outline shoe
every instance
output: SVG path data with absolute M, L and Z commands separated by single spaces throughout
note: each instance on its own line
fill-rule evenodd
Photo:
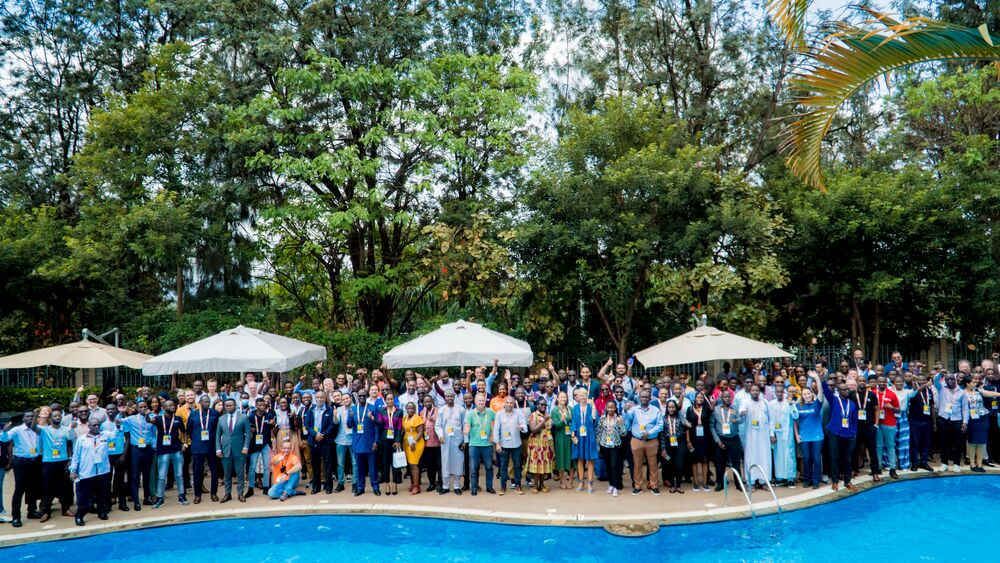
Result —
M 460 496 L 462 495 L 462 489 L 455 488 L 453 492 L 457 495 Z
M 77 526 L 84 526 L 85 524 L 84 519 L 81 517 L 75 517 L 75 522 Z M 19 523 L 16 525 L 18 526 L 21 524 Z
M 186 506 L 190 504 L 187 499 L 185 495 L 181 495 L 178 500 L 179 504 Z
M 335 489 L 334 488 L 334 493 L 338 493 L 343 491 L 345 490 L 345 486 L 343 483 L 339 483 Z
M 952 472 L 956 473 L 960 473 L 962 470 L 962 469 L 959 464 L 955 464 L 952 468 Z
M 787 488 L 790 489 L 795 489 L 796 487 L 796 485 L 794 481 L 789 481 L 787 484 Z
M 653 488 L 652 490 L 651 488 L 651 493 L 655 496 L 660 496 L 661 494 L 658 488 Z
M 141 511 L 141 503 L 137 502 L 135 502 L 133 507 L 136 512 Z
M 696 485 L 694 486 L 693 487 L 693 492 L 700 492 L 700 486 Z
M 642 490 L 637 488 L 633 488 L 632 493 L 630 493 L 634 496 L 641 494 Z
M 195 505 L 200 504 L 201 502 L 201 497 L 199 496 L 195 496 L 193 501 Z
M 211 500 L 214 502 L 219 502 L 219 498 L 216 494 L 212 494 L 211 496 Z
M 987 471 L 982 467 L 977 466 L 971 468 L 971 471 L 979 473 L 984 473 Z
M 253 488 L 249 488 L 245 494 L 243 499 L 252 497 L 254 494 L 254 490 Z M 329 494 L 329 491 L 326 492 Z
M 524 493 L 523 489 L 519 486 L 515 487 L 515 493 L 518 495 L 523 495 Z
M 496 494 L 496 491 L 492 488 L 487 486 L 486 491 L 489 494 Z
M 617 488 L 613 489 L 612 495 L 613 497 L 617 497 L 619 496 L 619 492 Z
M 107 521 L 109 518 L 108 514 L 104 513 L 105 514 L 100 514 L 99 513 L 98 518 L 103 521 Z
M 27 518 L 30 519 L 39 519 L 43 516 L 41 512 L 36 510 L 37 511 L 29 511 L 27 514 Z
M 895 469 L 891 469 L 890 472 L 890 477 L 894 479 L 898 479 L 899 477 L 897 472 Z
M 613 492 L 614 488 L 614 487 L 609 485 L 608 490 L 607 488 L 606 494 L 610 494 Z
M 839 483 L 835 482 L 833 482 L 831 487 L 832 491 L 836 492 L 837 491 L 839 490 Z
M 232 498 L 231 494 L 227 494 L 221 499 L 220 503 L 226 503 L 232 500 Z
M 724 488 L 722 484 L 717 484 L 714 489 L 715 492 L 719 492 L 723 491 L 723 487 Z
M 317 494 L 319 494 L 320 490 L 319 488 L 315 488 L 311 489 L 310 493 L 314 495 Z
M 129 508 L 125 502 L 120 502 L 119 505 L 119 510 L 123 512 L 128 512 Z
M 23 526 L 21 519 L 17 518 L 15 518 L 11 520 L 11 525 L 16 528 L 19 528 Z
M 142 504 L 147 506 L 151 506 L 155 503 L 152 499 L 147 497 L 143 499 Z
M 986 467 L 994 467 L 994 464 L 990 461 L 987 460 L 982 462 L 982 465 Z
M 374 495 L 377 496 L 381 496 L 381 491 L 378 489 L 374 489 L 373 492 Z
M 851 491 L 857 491 L 857 489 L 853 483 L 848 483 L 846 486 L 847 489 Z
M 443 495 L 447 493 L 448 491 L 442 487 L 438 487 L 437 492 L 440 494 L 438 495 Z
M 433 484 L 430 484 L 425 491 L 426 492 L 432 492 L 441 488 L 440 487 Z
M 921 469 L 932 472 L 935 470 L 932 468 L 927 464 L 924 464 L 919 466 L 919 469 Z
M 364 493 L 362 492 L 364 491 L 356 490 L 352 493 L 355 497 L 360 496 Z
M 238 495 L 238 501 L 244 503 L 246 502 L 246 497 L 243 495 Z
M 819 483 L 816 483 L 812 484 L 812 489 L 817 490 L 815 489 L 819 489 L 820 485 Z
M 161 498 L 157 498 L 153 504 L 152 507 L 153 509 L 157 509 L 163 506 L 165 501 Z
M 948 464 L 942 464 L 938 469 L 939 472 L 948 472 L 950 468 Z
M 478 489 L 472 489 L 471 491 L 471 495 L 473 496 L 477 496 L 478 492 Z
M 506 493 L 506 489 L 505 487 L 501 487 L 499 492 L 498 493 L 499 496 L 504 496 Z

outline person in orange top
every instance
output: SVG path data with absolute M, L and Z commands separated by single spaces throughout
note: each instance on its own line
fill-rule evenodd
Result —
M 271 473 L 273 480 L 273 484 L 268 491 L 268 497 L 284 501 L 288 498 L 297 494 L 306 494 L 295 489 L 299 483 L 302 466 L 299 457 L 292 450 L 292 445 L 288 440 L 281 443 L 280 453 L 271 457 Z
M 498 412 L 504 409 L 505 402 L 508 394 L 508 388 L 506 383 L 500 383 L 498 387 L 498 395 L 494 397 L 490 400 L 489 408 L 495 412 Z

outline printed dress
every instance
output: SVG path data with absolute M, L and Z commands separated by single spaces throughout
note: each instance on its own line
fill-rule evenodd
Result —
M 542 428 L 538 434 L 530 435 L 527 441 L 528 456 L 527 461 L 527 472 L 537 474 L 550 474 L 553 470 L 555 454 L 552 432 L 544 426 L 544 415 L 538 412 L 533 412 L 529 420 L 529 428 L 542 422 Z

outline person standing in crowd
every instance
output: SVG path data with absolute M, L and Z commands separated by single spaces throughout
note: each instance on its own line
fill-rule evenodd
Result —
M 110 509 L 110 476 L 111 469 L 108 454 L 108 441 L 114 436 L 111 431 L 101 432 L 102 418 L 91 418 L 88 422 L 88 433 L 76 441 L 73 456 L 69 466 L 70 479 L 76 483 L 76 496 L 78 500 L 78 506 L 74 522 L 79 526 L 85 525 L 84 517 L 94 506 L 100 520 L 107 520 Z M 93 504 L 96 497 L 96 506 Z
M 586 388 L 576 388 L 573 393 L 576 404 L 572 408 L 573 437 L 572 458 L 576 460 L 579 483 L 575 491 L 580 492 L 586 483 L 588 493 L 593 493 L 594 462 L 599 455 L 596 439 L 596 422 L 597 414 L 596 409 L 586 392 Z M 597 387 L 593 387 L 596 394 Z
M 354 457 L 354 478 L 352 484 L 354 496 L 359 496 L 364 493 L 366 476 L 370 482 L 375 496 L 381 496 L 378 475 L 376 470 L 377 462 L 376 458 L 379 429 L 374 407 L 368 401 L 367 391 L 363 387 L 357 391 L 358 403 L 350 408 L 347 419 L 347 426 L 351 431 L 351 450 Z
M 796 443 L 794 425 L 799 417 L 797 404 L 793 402 L 790 391 L 795 388 L 787 389 L 782 385 L 776 384 L 774 389 L 775 399 L 768 402 L 769 411 L 773 417 L 772 426 L 775 438 L 773 442 L 774 476 L 775 484 L 784 484 L 789 488 L 795 488 L 796 478 Z
M 897 428 L 896 437 L 896 468 L 900 470 L 907 470 L 911 468 L 910 447 L 909 401 L 913 398 L 916 392 L 914 388 L 907 384 L 903 374 L 896 373 L 892 378 L 892 390 L 897 396 L 899 403 L 899 409 L 896 413 Z M 911 373 L 906 376 L 912 378 Z
M 481 463 L 485 469 L 485 488 L 488 494 L 497 494 L 492 485 L 493 479 L 493 450 L 491 439 L 495 416 L 494 410 L 486 409 L 486 393 L 479 393 L 474 398 L 475 409 L 466 415 L 463 432 L 470 452 L 470 483 L 472 496 L 477 496 L 479 488 L 479 468 Z
M 253 497 L 256 478 L 260 478 L 262 491 L 266 494 L 270 484 L 270 472 L 271 446 L 274 433 L 275 421 L 275 414 L 271 412 L 265 399 L 258 398 L 255 403 L 255 408 L 250 417 L 250 425 L 252 436 L 249 449 L 249 471 L 247 477 L 248 485 L 245 497 Z M 262 473 L 256 473 L 259 466 Z
M 358 479 L 358 468 L 352 453 L 352 446 L 354 430 L 347 423 L 352 405 L 352 395 L 348 393 L 343 393 L 340 399 L 340 404 L 336 407 L 334 416 L 337 427 L 337 433 L 334 441 L 335 445 L 337 472 L 337 485 L 333 492 L 338 493 L 345 490 L 347 461 L 351 462 L 353 473 L 352 483 L 356 483 Z
M 311 408 L 304 413 L 304 424 L 308 432 L 309 447 L 312 459 L 312 479 L 311 494 L 318 494 L 322 487 L 328 494 L 333 492 L 333 453 L 332 449 L 335 439 L 335 429 L 334 412 L 327 401 L 327 392 L 319 391 L 314 394 L 314 403 Z
M 799 405 L 797 405 L 798 417 L 795 423 L 795 440 L 801 447 L 803 458 L 803 486 L 818 489 L 822 479 L 822 448 L 824 436 L 822 420 L 823 394 L 814 394 L 811 386 L 808 385 L 802 388 Z M 810 371 L 808 378 L 809 383 L 818 382 L 818 376 L 816 372 Z
M 526 466 L 529 476 L 532 480 L 531 493 L 533 494 L 550 492 L 544 484 L 545 479 L 553 472 L 554 451 L 551 419 L 547 413 L 548 405 L 546 401 L 541 400 L 536 403 L 536 410 L 529 415 L 528 422 L 529 436 L 527 442 L 527 462 Z
M 219 415 L 210 406 L 210 396 L 206 392 L 198 400 L 199 408 L 189 414 L 186 426 L 186 434 L 190 436 L 193 471 L 194 504 L 201 504 L 204 488 L 204 480 L 206 465 L 208 466 L 210 482 L 210 493 L 212 501 L 218 502 L 218 488 L 219 470 L 218 459 L 215 455 L 216 448 L 215 443 Z
M 437 431 L 436 422 L 438 414 L 438 409 L 430 392 L 423 396 L 422 402 L 423 408 L 419 413 L 424 422 L 425 427 L 424 434 L 425 450 L 421 458 L 421 470 L 425 471 L 428 478 L 428 487 L 425 492 L 431 492 L 435 490 L 441 491 L 442 487 L 441 472 L 441 443 Z
M 143 505 L 149 506 L 153 504 L 151 473 L 155 458 L 155 446 L 157 435 L 156 427 L 149 420 L 149 410 L 146 402 L 142 401 L 136 405 L 136 414 L 126 417 L 123 423 L 123 428 L 130 446 L 130 464 L 129 483 L 135 511 L 140 511 Z M 144 494 L 140 503 L 139 491 L 140 483 Z
M 665 409 L 663 423 L 663 429 L 660 433 L 660 454 L 662 458 L 661 470 L 664 486 L 669 485 L 669 493 L 684 494 L 681 489 L 684 467 L 684 457 L 689 444 L 688 433 L 688 423 L 686 419 L 681 417 L 679 413 L 679 402 L 672 397 L 665 401 Z
M 930 454 L 930 445 L 932 433 L 937 431 L 937 423 L 935 397 L 928 374 L 917 374 L 916 379 L 915 395 L 909 401 L 908 418 L 910 426 L 910 469 L 915 472 L 918 468 L 928 471 L 933 471 L 929 464 Z
M 425 442 L 424 433 L 427 424 L 417 411 L 415 402 L 411 401 L 405 404 L 405 414 L 403 418 L 402 425 L 405 439 L 403 443 L 411 482 L 409 490 L 410 495 L 420 494 L 421 490 L 420 481 L 420 460 L 424 453 Z
M 377 416 L 379 427 L 379 440 L 377 448 L 380 460 L 380 469 L 379 482 L 385 486 L 386 494 L 392 496 L 398 495 L 398 486 L 402 481 L 402 470 L 393 466 L 393 454 L 402 450 L 403 430 L 403 414 L 397 406 L 394 392 L 385 392 L 383 397 L 386 407 L 380 411 Z
M 26 502 L 28 509 L 27 514 L 28 518 L 35 519 L 41 518 L 41 513 L 37 511 L 40 494 L 39 478 L 41 474 L 41 464 L 38 440 L 38 436 L 32 428 L 35 416 L 34 411 L 28 410 L 23 413 L 21 425 L 13 426 L 13 421 L 7 423 L 0 434 L 0 443 L 6 444 L 13 441 L 13 454 L 11 464 L 14 475 L 14 488 L 12 500 L 12 527 L 22 527 L 22 502 Z
M 698 392 L 695 396 L 693 405 L 687 409 L 686 418 L 689 426 L 692 430 L 691 435 L 691 447 L 690 455 L 694 486 L 694 491 L 699 493 L 700 489 L 709 492 L 708 479 L 708 459 L 711 443 L 709 430 L 712 418 L 712 408 L 704 392 Z
M 126 454 L 127 446 L 125 436 L 122 427 L 122 423 L 116 404 L 110 402 L 105 409 L 106 416 L 101 425 L 101 431 L 109 434 L 108 447 L 108 453 L 111 470 L 109 477 L 110 492 L 112 501 L 117 501 L 119 510 L 123 512 L 129 511 L 127 504 L 127 492 L 125 480 L 126 468 Z
M 50 423 L 43 426 L 36 424 L 35 429 L 38 434 L 41 454 L 41 513 L 40 524 L 50 520 L 53 499 L 58 497 L 63 517 L 73 515 L 71 508 L 73 504 L 73 488 L 68 478 L 71 444 L 76 438 L 76 434 L 71 427 L 62 425 L 62 411 L 52 411 Z
M 492 432 L 492 441 L 500 458 L 500 488 L 499 495 L 503 496 L 507 493 L 508 470 L 512 462 L 513 478 L 516 494 L 523 495 L 523 490 L 521 486 L 522 469 L 521 458 L 521 433 L 527 431 L 527 422 L 522 415 L 515 407 L 515 397 L 507 396 L 502 410 L 496 414 Z
M 761 390 L 759 384 L 751 384 L 749 399 L 740 406 L 740 413 L 746 423 L 746 428 L 744 442 L 744 455 L 747 471 L 746 480 L 749 485 L 753 484 L 756 488 L 763 488 L 766 479 L 770 479 L 772 464 L 771 453 L 772 445 L 776 443 L 776 438 L 772 420 L 773 416 L 766 402 L 761 396 Z M 755 472 L 751 469 L 756 465 L 760 469 Z
M 634 463 L 633 487 L 632 496 L 640 494 L 645 482 L 653 496 L 659 496 L 659 473 L 657 469 L 657 455 L 659 444 L 659 435 L 663 428 L 663 417 L 659 408 L 650 405 L 651 393 L 647 388 L 639 392 L 639 404 L 626 412 L 625 421 L 631 437 L 631 447 Z
M 945 374 L 943 378 L 946 384 L 940 385 L 940 378 L 936 378 L 935 385 L 936 396 L 935 401 L 938 406 L 938 427 L 941 431 L 940 435 L 941 455 L 941 466 L 940 471 L 947 472 L 950 467 L 953 472 L 960 472 L 963 453 L 962 442 L 970 416 L 969 411 L 969 400 L 965 390 L 957 385 L 957 374 Z M 954 462 L 953 466 L 949 465 Z
M 878 451 L 878 429 L 877 425 L 878 415 L 878 402 L 875 392 L 878 381 L 874 378 L 867 383 L 862 380 L 858 382 L 857 397 L 856 401 L 858 421 L 858 438 L 855 449 L 854 458 L 854 472 L 859 471 L 866 453 L 868 457 L 872 477 L 875 482 L 880 481 L 881 467 Z
M 153 505 L 154 509 L 162 507 L 165 501 L 165 493 L 168 474 L 172 467 L 178 491 L 178 502 L 182 505 L 187 505 L 186 490 L 186 483 L 182 476 L 183 457 L 182 452 L 187 446 L 183 442 L 181 431 L 182 424 L 180 417 L 176 415 L 176 404 L 171 400 L 165 400 L 163 404 L 163 412 L 158 415 L 150 415 L 157 432 L 156 445 L 156 461 L 158 469 L 157 498 Z
M 898 479 L 896 450 L 897 428 L 897 414 L 900 410 L 900 402 L 895 392 L 887 387 L 886 375 L 876 375 L 877 388 L 875 393 L 878 406 L 878 432 L 877 439 L 878 461 L 883 469 L 889 469 L 890 478 Z
M 988 435 L 989 411 L 986 407 L 984 397 L 990 399 L 1000 397 L 1000 393 L 993 392 L 978 388 L 975 376 L 965 375 L 961 382 L 966 394 L 969 406 L 969 414 L 967 448 L 967 455 L 970 461 L 970 470 L 979 473 L 985 472 L 983 465 Z
M 466 448 L 465 431 L 464 433 L 466 410 L 455 402 L 455 393 L 453 389 L 445 389 L 444 394 L 444 405 L 439 408 L 435 422 L 435 430 L 441 445 L 441 474 L 442 485 L 438 492 L 444 495 L 450 488 L 457 495 L 461 495 L 462 486 L 460 481 L 464 474 L 464 452 Z
M 825 380 L 821 382 L 825 401 L 830 405 L 830 418 L 827 427 L 830 439 L 832 490 L 839 491 L 839 481 L 843 480 L 844 486 L 851 491 L 856 491 L 856 487 L 851 482 L 853 475 L 852 453 L 858 430 L 858 409 L 851 397 L 846 382 L 837 382 L 837 390 L 836 395 Z
M 274 483 L 266 493 L 270 498 L 284 501 L 293 496 L 304 493 L 297 490 L 300 479 L 302 465 L 300 459 L 295 453 L 290 441 L 282 441 L 280 451 L 270 459 L 271 471 Z
M 251 432 L 247 416 L 237 410 L 237 405 L 235 399 L 226 399 L 225 404 L 225 413 L 220 419 L 217 426 L 216 445 L 216 456 L 221 460 L 224 476 L 224 495 L 220 502 L 225 503 L 232 500 L 232 486 L 234 475 L 237 482 L 237 497 L 240 502 L 245 502 L 244 492 L 247 461 L 251 439 Z
M 742 473 L 743 459 L 743 451 L 740 426 L 743 421 L 743 417 L 732 403 L 734 395 L 731 391 L 725 391 L 720 396 L 722 404 L 715 409 L 712 416 L 711 432 L 716 445 L 718 454 L 716 462 L 716 492 L 724 490 L 724 476 L 728 466 L 738 474 Z
M 564 392 L 558 392 L 551 416 L 554 447 L 554 468 L 556 477 L 559 481 L 560 489 L 567 490 L 571 488 L 572 476 L 572 416 L 568 404 L 568 395 Z

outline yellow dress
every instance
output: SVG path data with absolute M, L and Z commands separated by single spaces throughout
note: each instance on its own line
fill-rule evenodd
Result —
M 403 428 L 405 436 L 403 447 L 407 459 L 407 463 L 411 465 L 418 465 L 425 446 L 424 435 L 418 432 L 418 427 L 424 424 L 424 419 L 416 414 L 411 417 L 404 417 L 403 422 Z M 414 448 L 410 448 L 411 438 L 415 443 Z

